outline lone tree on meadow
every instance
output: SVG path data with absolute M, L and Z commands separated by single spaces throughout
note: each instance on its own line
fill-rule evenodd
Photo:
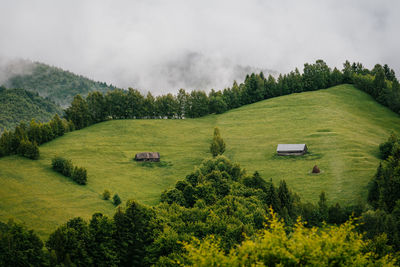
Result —
M 214 135 L 212 143 L 211 141 L 210 150 L 210 151 L 214 158 L 215 157 L 218 155 L 222 155 L 225 151 L 226 146 L 224 141 L 221 136 L 218 127 L 215 127 L 214 130 Z

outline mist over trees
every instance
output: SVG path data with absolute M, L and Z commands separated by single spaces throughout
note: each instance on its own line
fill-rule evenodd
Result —
M 190 92 L 180 89 L 176 95 L 168 94 L 155 97 L 150 93 L 145 96 L 135 89 L 131 88 L 127 90 L 115 89 L 104 94 L 99 92 L 90 92 L 85 99 L 79 95 L 75 96 L 71 104 L 65 111 L 65 118 L 73 122 L 76 128 L 80 129 L 92 124 L 110 119 L 176 119 L 201 117 L 210 114 L 219 114 L 238 107 L 274 97 L 307 91 L 322 89 L 345 83 L 350 83 L 369 94 L 375 99 L 395 112 L 400 113 L 400 86 L 393 70 L 386 65 L 382 66 L 378 64 L 371 70 L 365 69 L 361 63 L 351 63 L 347 61 L 343 64 L 343 71 L 329 68 L 323 60 L 318 60 L 313 64 L 306 63 L 302 75 L 297 68 L 288 74 L 280 75 L 276 79 L 272 76 L 265 77 L 263 73 L 247 75 L 243 83 L 238 84 L 235 80 L 232 87 L 217 91 L 212 90 L 207 94 L 203 91 L 194 90 Z
M 60 136 L 64 133 L 76 129 L 81 129 L 98 122 L 113 119 L 172 119 L 195 118 L 215 113 L 219 114 L 238 107 L 266 99 L 289 94 L 326 88 L 345 83 L 350 83 L 369 94 L 375 99 L 395 112 L 400 114 L 400 85 L 393 70 L 387 65 L 376 64 L 372 70 L 365 69 L 361 63 L 344 62 L 342 71 L 335 68 L 331 70 L 323 60 L 318 60 L 313 64 L 305 63 L 303 75 L 296 69 L 288 74 L 279 75 L 277 79 L 270 75 L 266 78 L 263 73 L 247 75 L 243 83 L 238 84 L 235 80 L 232 87 L 217 91 L 211 90 L 208 95 L 203 91 L 194 90 L 189 93 L 182 89 L 175 95 L 169 94 L 154 97 L 150 92 L 145 96 L 135 89 L 131 88 L 127 90 L 115 89 L 104 94 L 97 91 L 89 92 L 86 98 L 78 94 L 73 99 L 72 103 L 66 110 L 62 122 L 58 116 L 48 123 L 41 123 L 34 120 L 28 126 L 22 122 L 12 131 L 4 132 L 0 138 L 0 156 L 20 153 L 30 158 L 37 158 L 35 150 L 35 143 L 39 145 Z M 27 140 L 22 147 L 18 150 L 22 140 Z M 2 86 L 0 92 L 6 90 Z M 30 132 L 29 136 L 25 131 Z
M 12 130 L 22 121 L 29 122 L 33 118 L 34 118 L 43 122 L 49 122 L 56 112 L 61 116 L 63 112 L 61 107 L 60 107 L 48 99 L 46 99 L 38 95 L 38 93 L 21 89 L 8 89 L 0 85 L 0 133 L 7 129 L 8 130 Z
M 85 96 L 92 91 L 99 91 L 105 93 L 106 91 L 116 89 L 114 85 L 109 85 L 103 82 L 96 82 L 80 75 L 38 62 L 33 62 L 26 60 L 16 61 L 12 62 L 6 67 L 13 69 L 24 69 L 21 71 L 15 71 L 13 75 L 6 75 L 8 76 L 5 80 L 1 81 L 3 85 L 9 88 L 17 88 L 32 91 L 38 93 L 40 96 L 45 97 L 64 107 L 71 103 L 72 100 L 75 95 L 80 94 Z

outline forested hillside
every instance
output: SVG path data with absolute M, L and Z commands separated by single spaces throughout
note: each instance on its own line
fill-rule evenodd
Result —
M 74 96 L 78 94 L 85 95 L 92 91 L 96 91 L 105 92 L 111 89 L 115 89 L 115 87 L 102 82 L 98 82 L 62 69 L 37 62 L 23 61 L 18 61 L 18 66 L 10 64 L 9 68 L 12 75 L 10 75 L 4 85 L 9 88 L 19 88 L 38 92 L 41 96 L 49 98 L 61 106 L 66 106 L 70 104 Z M 13 71 L 15 68 L 24 70 L 23 72 Z M 19 65 L 24 65 L 23 68 Z
M 0 133 L 6 129 L 14 129 L 17 124 L 21 121 L 29 122 L 33 118 L 42 122 L 47 122 L 57 113 L 61 115 L 63 109 L 51 101 L 40 96 L 36 92 L 32 92 L 22 89 L 7 89 L 4 87 L 0 87 Z

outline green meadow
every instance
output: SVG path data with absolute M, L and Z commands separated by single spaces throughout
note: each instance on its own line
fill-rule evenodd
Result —
M 236 109 L 220 115 L 212 115 L 196 119 L 172 120 L 117 120 L 100 123 L 81 130 L 69 133 L 40 147 L 41 157 L 35 161 L 16 156 L 0 158 L 0 221 L 7 221 L 10 217 L 36 230 L 44 238 L 59 225 L 76 216 L 88 219 L 95 212 L 112 215 L 116 209 L 111 202 L 102 200 L 101 193 L 106 189 L 118 194 L 123 201 L 134 199 L 149 205 L 157 204 L 162 191 L 174 185 L 176 181 L 182 179 L 205 158 L 210 156 L 208 151 L 214 127 L 218 126 L 227 146 L 225 155 L 245 168 L 249 174 L 257 170 L 264 179 L 271 179 L 277 184 L 284 178 L 291 189 L 299 194 L 302 200 L 316 202 L 321 191 L 326 191 L 329 202 L 345 205 L 365 200 L 368 182 L 374 174 L 379 162 L 378 145 L 387 139 L 391 132 L 400 132 L 400 117 L 375 101 L 368 95 L 349 85 L 342 85 L 328 89 L 274 98 Z M 51 159 L 56 155 L 71 159 L 74 165 L 88 168 L 88 182 L 86 186 L 79 186 L 51 169 Z M 310 152 L 303 157 L 282 157 L 274 155 L 278 143 L 306 143 Z M 156 151 L 161 153 L 161 163 L 139 163 L 132 160 L 136 152 Z M 322 172 L 316 175 L 310 173 L 316 163 Z

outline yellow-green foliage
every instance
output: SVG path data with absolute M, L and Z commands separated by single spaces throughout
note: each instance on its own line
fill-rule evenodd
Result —
M 295 225 L 292 232 L 286 233 L 284 223 L 277 219 L 276 214 L 271 211 L 271 216 L 265 229 L 251 238 L 247 238 L 242 244 L 232 250 L 227 254 L 220 248 L 219 243 L 213 236 L 207 237 L 204 241 L 194 240 L 191 244 L 185 243 L 184 246 L 187 253 L 185 259 L 175 262 L 180 265 L 207 266 L 395 266 L 394 260 L 390 254 L 380 258 L 372 252 L 368 251 L 369 241 L 364 241 L 362 235 L 354 231 L 356 224 L 351 220 L 340 226 L 325 226 L 321 228 L 306 228 L 300 220 Z

